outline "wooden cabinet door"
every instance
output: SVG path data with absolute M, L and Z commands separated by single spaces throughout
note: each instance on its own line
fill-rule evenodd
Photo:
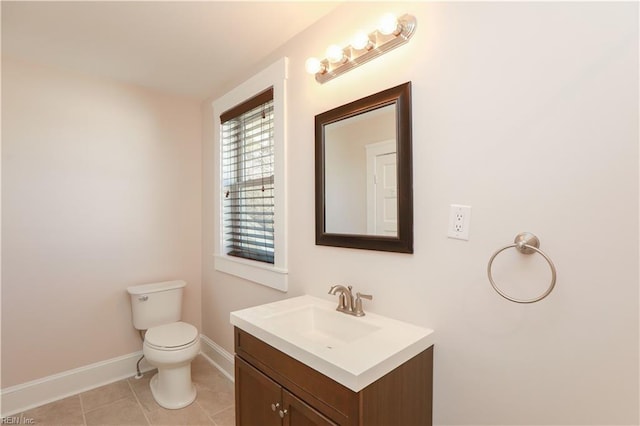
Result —
M 327 418 L 285 389 L 282 389 L 282 398 L 284 409 L 283 426 L 339 426 Z
M 282 388 L 276 383 L 240 358 L 236 356 L 235 361 L 236 412 L 236 426 L 281 426 L 282 420 L 278 413 L 280 409 Z M 274 411 L 272 405 L 279 404 Z

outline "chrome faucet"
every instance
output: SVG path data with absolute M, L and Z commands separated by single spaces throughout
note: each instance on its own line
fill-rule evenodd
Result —
M 332 295 L 339 294 L 339 301 L 336 310 L 348 314 L 356 316 L 364 316 L 365 314 L 362 307 L 362 298 L 372 300 L 374 296 L 356 292 L 356 296 L 355 301 L 352 292 L 352 286 L 335 285 L 330 288 L 328 293 Z

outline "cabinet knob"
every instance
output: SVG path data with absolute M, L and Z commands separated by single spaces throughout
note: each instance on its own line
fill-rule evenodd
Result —
M 274 413 L 279 407 L 281 405 L 278 403 L 273 403 L 275 404 L 271 404 L 271 408 Z
M 287 413 L 287 412 L 286 408 L 285 410 L 280 410 L 279 412 L 279 416 L 282 418 L 284 418 Z

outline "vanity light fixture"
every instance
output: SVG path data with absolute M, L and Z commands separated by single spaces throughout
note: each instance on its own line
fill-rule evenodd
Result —
M 306 71 L 311 74 L 323 73 L 326 72 L 326 65 L 319 60 L 319 59 L 313 57 L 306 59 L 305 65 Z
M 369 37 L 369 35 L 362 31 L 357 32 L 351 40 L 351 47 L 357 50 L 370 50 L 375 46 Z
M 325 54 L 328 61 L 333 64 L 344 64 L 348 59 L 348 58 L 343 49 L 339 46 L 334 44 L 335 45 L 330 45 L 327 49 Z
M 315 80 L 322 84 L 364 63 L 381 55 L 386 52 L 407 42 L 415 31 L 417 22 L 414 16 L 406 14 L 398 18 L 391 14 L 387 14 L 381 18 L 378 28 L 371 33 L 359 32 L 352 38 L 349 46 L 342 48 L 337 45 L 330 45 L 325 53 L 325 59 L 310 58 L 306 60 L 305 67 L 307 72 L 315 75 Z

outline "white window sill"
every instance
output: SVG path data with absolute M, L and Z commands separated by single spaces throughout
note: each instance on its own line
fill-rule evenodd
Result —
M 286 293 L 288 289 L 288 272 L 287 270 L 271 266 L 265 263 L 223 255 L 214 255 L 214 265 L 216 270 L 229 274 L 273 288 Z

